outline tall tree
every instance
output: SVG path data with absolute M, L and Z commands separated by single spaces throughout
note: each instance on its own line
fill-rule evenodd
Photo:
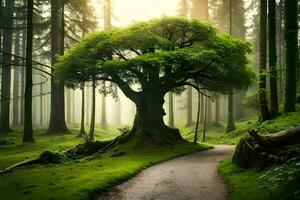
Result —
M 64 55 L 64 1 L 55 0 L 51 0 L 51 63 L 53 66 L 56 62 L 58 55 Z M 54 79 L 54 77 L 51 77 L 51 105 L 50 120 L 48 132 L 49 133 L 68 132 L 68 129 L 66 125 L 65 119 L 64 84 L 57 84 Z
M 286 79 L 285 90 L 285 95 L 284 112 L 291 112 L 295 111 L 296 98 L 297 76 L 297 69 L 299 64 L 298 49 L 298 13 L 297 15 L 298 1 L 296 0 L 286 0 L 284 4 L 285 10 L 285 32 L 286 54 L 286 74 L 285 81 Z
M 20 84 L 19 77 L 20 77 L 19 75 L 20 73 L 19 66 L 14 66 L 13 81 L 13 120 L 12 125 L 13 127 L 17 127 L 20 125 L 19 122 L 19 82 Z M 18 56 L 20 56 L 20 31 L 18 30 L 16 30 L 15 35 L 15 47 L 14 54 Z M 16 65 L 20 64 L 18 58 L 14 58 L 14 61 Z M 17 27 L 17 22 L 16 25 Z
M 268 120 L 269 118 L 269 112 L 266 93 L 266 75 L 267 55 L 267 8 L 268 10 L 267 1 L 265 0 L 260 0 L 260 50 L 259 55 L 260 53 L 259 66 L 259 99 L 261 116 L 263 121 Z
M 89 134 L 89 141 L 93 141 L 94 139 L 95 123 L 95 104 L 96 98 L 95 100 L 96 96 L 96 80 L 94 76 L 92 83 L 92 98 L 91 115 L 91 120 Z
M 168 95 L 169 99 L 169 114 L 168 112 L 169 121 L 168 125 L 173 128 L 174 126 L 174 99 L 173 94 L 171 91 Z
M 86 84 L 82 83 L 81 88 L 82 93 L 81 98 L 82 96 L 81 100 L 82 98 L 81 107 L 81 122 L 79 136 L 84 136 L 86 135 L 85 126 L 85 85 Z
M 236 128 L 234 120 L 234 113 L 233 102 L 234 94 L 233 89 L 229 89 L 228 94 L 228 114 L 226 130 L 227 133 L 232 131 L 236 130 Z M 229 34 L 232 35 L 233 25 L 233 0 L 230 0 L 229 3 Z
M 24 129 L 23 142 L 29 142 L 33 141 L 33 137 L 32 116 L 32 88 L 33 84 L 32 79 L 32 50 L 33 30 L 33 0 L 28 0 L 27 3 L 27 35 L 26 56 L 26 74 L 25 95 L 25 110 Z
M 270 79 L 270 97 L 271 99 L 270 104 L 271 102 L 270 109 L 270 114 L 271 116 L 275 116 L 278 112 L 278 99 L 277 92 L 278 94 L 277 87 L 277 52 L 276 47 L 277 49 L 276 38 L 276 30 L 277 32 L 276 25 L 276 0 L 269 0 L 268 11 L 268 37 L 269 43 L 268 41 L 269 47 L 269 59 Z
M 1 82 L 1 104 L 0 127 L 0 133 L 6 133 L 11 132 L 10 123 L 10 106 L 11 94 L 10 96 L 11 90 L 11 63 L 10 65 L 12 58 L 11 54 L 12 52 L 12 39 L 13 33 L 12 35 L 13 23 L 13 14 L 14 0 L 6 0 L 5 3 L 5 9 L 4 15 L 3 24 L 5 27 L 3 31 L 3 52 L 4 50 L 3 57 L 2 77 Z

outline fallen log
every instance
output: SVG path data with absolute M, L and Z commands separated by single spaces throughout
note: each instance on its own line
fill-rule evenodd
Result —
M 290 147 L 293 145 L 300 144 L 300 126 L 299 126 L 271 135 L 262 136 L 257 133 L 258 132 L 253 130 L 248 133 L 252 137 L 242 138 L 236 148 L 232 161 L 237 164 L 242 168 L 251 168 L 255 167 L 261 169 L 277 163 L 283 163 L 290 159 L 294 157 L 300 156 L 300 151 L 299 147 Z
M 262 136 L 257 133 L 257 131 L 251 130 L 253 131 L 249 131 L 249 133 L 255 140 L 259 145 L 266 147 L 281 147 L 289 145 L 300 144 L 300 126 L 299 126 L 280 132 L 279 133 L 270 135 Z

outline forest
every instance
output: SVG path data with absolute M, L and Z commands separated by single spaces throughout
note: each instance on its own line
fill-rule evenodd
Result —
M 300 200 L 300 65 L 299 61 L 300 39 L 300 1 L 296 0 L 58 0 L 0 0 L 0 200 L 58 200 L 62 199 L 133 200 L 173 199 L 206 200 L 274 200 Z

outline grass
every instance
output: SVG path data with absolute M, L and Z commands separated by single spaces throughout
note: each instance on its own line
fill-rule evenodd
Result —
M 131 177 L 143 169 L 156 163 L 189 153 L 210 148 L 210 146 L 204 145 L 195 145 L 189 144 L 170 146 L 145 145 L 141 148 L 134 147 L 131 143 L 119 147 L 116 151 L 125 152 L 124 156 L 112 157 L 113 152 L 109 152 L 98 158 L 91 160 L 83 159 L 76 161 L 71 161 L 56 165 L 52 164 L 46 165 L 35 165 L 28 167 L 24 167 L 17 169 L 10 173 L 0 175 L 0 188 L 1 200 L 10 200 L 43 199 L 47 200 L 62 199 L 89 199 L 95 194 L 107 189 Z M 46 149 L 61 151 L 82 142 L 82 138 L 76 138 L 74 134 L 43 135 L 40 133 L 35 134 L 36 142 L 28 144 L 21 144 L 21 133 L 17 132 L 8 136 L 1 136 L 0 140 L 10 140 L 15 142 L 15 144 L 0 146 L 0 163 L 2 168 L 28 158 L 32 158 L 37 156 Z M 117 131 L 111 134 L 98 129 L 96 136 L 104 140 L 112 138 L 118 134 Z
M 230 199 L 233 200 L 270 200 L 278 199 L 283 200 L 296 200 L 300 199 L 300 185 L 299 180 L 288 181 L 286 180 L 278 180 L 280 185 L 276 187 L 276 185 L 274 182 L 264 178 L 263 177 L 267 176 L 271 178 L 275 177 L 278 173 L 278 166 L 274 166 L 266 169 L 262 171 L 258 171 L 255 169 L 248 170 L 244 170 L 240 168 L 236 165 L 231 163 L 231 157 L 221 163 L 219 170 L 224 177 L 226 181 L 229 185 L 230 195 Z M 290 168 L 283 169 L 288 172 Z
M 46 132 L 42 130 L 35 130 L 35 143 L 30 143 L 22 144 L 22 131 L 17 131 L 11 134 L 7 135 L 0 135 L 0 141 L 8 141 L 14 143 L 11 145 L 0 145 L 0 169 L 7 167 L 18 162 L 22 161 L 26 159 L 30 159 L 35 158 L 44 151 L 47 150 L 60 151 L 68 149 L 84 141 L 82 138 L 75 137 L 77 134 L 59 134 L 59 133 L 52 135 L 48 135 L 46 136 L 42 133 Z M 95 136 L 100 140 L 108 140 L 112 139 L 118 135 L 119 135 L 118 131 L 112 130 L 105 131 L 107 130 L 96 129 Z M 79 132 L 78 130 L 74 129 L 73 132 Z
M 221 165 L 219 169 L 225 178 L 230 188 L 231 200 L 254 200 L 252 199 L 260 200 L 271 200 L 275 199 L 286 200 L 296 200 L 300 199 L 300 185 L 299 178 L 300 176 L 299 171 L 300 161 L 293 164 L 285 164 L 271 167 L 261 171 L 255 170 L 257 169 L 243 170 L 231 162 L 231 158 L 227 158 Z M 219 138 L 215 138 L 215 142 L 225 141 L 223 142 L 230 141 L 234 143 L 238 142 L 243 137 L 248 136 L 248 130 L 256 128 L 259 134 L 263 135 L 276 133 L 292 127 L 300 122 L 300 112 L 295 112 L 291 113 L 281 114 L 277 117 L 258 125 L 256 119 L 249 121 L 237 123 L 239 128 L 237 130 Z

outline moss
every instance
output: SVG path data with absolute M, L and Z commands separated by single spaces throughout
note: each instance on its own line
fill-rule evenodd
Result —
M 221 163 L 219 170 L 224 177 L 229 186 L 230 192 L 230 196 L 232 200 L 271 200 L 277 199 L 284 200 L 296 200 L 300 199 L 299 183 L 299 179 L 294 179 L 290 181 L 288 180 L 288 176 L 281 174 L 286 177 L 285 180 L 281 179 L 280 180 L 276 177 L 280 174 L 277 170 L 278 166 L 274 166 L 266 169 L 262 171 L 257 171 L 256 169 L 248 170 L 244 170 L 240 168 L 235 164 L 231 162 L 231 157 Z M 285 174 L 289 174 L 293 170 L 289 167 L 284 166 L 283 170 Z M 273 181 L 267 180 L 266 177 L 267 177 L 276 181 L 276 183 Z
M 130 142 L 120 146 L 113 152 L 109 152 L 92 160 L 86 159 L 80 159 L 73 162 L 61 162 L 58 164 L 34 165 L 29 167 L 22 167 L 13 171 L 13 173 L 4 174 L 0 176 L 0 186 L 1 200 L 8 200 L 12 199 L 16 200 L 37 199 L 89 199 L 95 194 L 107 189 L 131 177 L 143 169 L 159 162 L 185 154 L 205 149 L 211 147 L 207 145 L 194 145 L 190 144 L 165 146 L 161 145 L 145 144 L 141 147 L 136 147 L 136 143 Z M 3 166 L 21 161 L 26 157 L 36 157 L 46 148 L 52 150 L 59 151 L 70 148 L 84 140 L 76 137 L 77 134 L 69 134 L 67 135 L 46 136 L 40 135 L 36 136 L 38 142 L 23 145 L 19 143 L 15 145 L 2 146 L 0 154 L 0 164 Z M 12 137 L 18 141 L 21 137 L 21 133 L 15 133 Z M 106 139 L 112 136 L 106 135 Z

